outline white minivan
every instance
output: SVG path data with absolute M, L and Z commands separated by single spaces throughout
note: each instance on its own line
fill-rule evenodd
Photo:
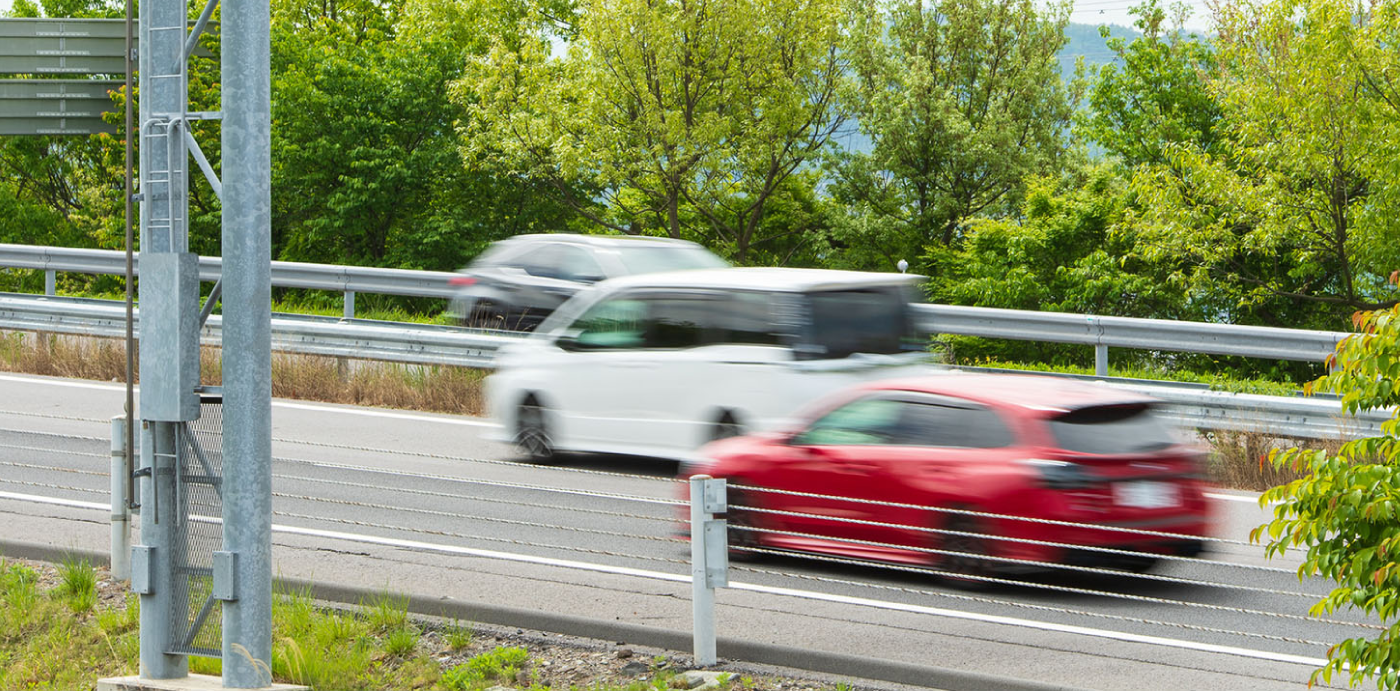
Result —
M 529 458 L 544 463 L 557 452 L 602 452 L 694 460 L 695 449 L 714 439 L 783 427 L 800 407 L 818 397 L 855 382 L 918 373 L 928 366 L 927 342 L 914 331 L 909 305 L 920 276 L 790 268 L 724 268 L 641 275 L 605 281 L 571 299 L 545 320 L 531 337 L 501 350 L 485 387 L 491 416 L 501 424 L 500 440 L 512 442 Z

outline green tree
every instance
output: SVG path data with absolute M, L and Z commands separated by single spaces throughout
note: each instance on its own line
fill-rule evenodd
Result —
M 888 267 L 901 258 L 916 259 L 925 245 L 953 246 L 961 242 L 966 222 L 980 215 L 999 215 L 1013 208 L 1028 175 L 1053 172 L 1064 150 L 1063 133 L 1071 114 L 1070 96 L 1060 79 L 1056 54 L 1064 44 L 1069 4 L 1054 4 L 1044 13 L 1032 0 L 889 0 L 879 3 L 851 1 L 845 51 L 853 65 L 842 98 L 874 145 L 870 153 L 852 152 L 836 157 L 832 194 L 852 211 L 836 233 L 837 241 L 865 257 L 867 263 Z
M 500 7 L 486 3 L 378 2 L 363 0 L 328 3 L 281 0 L 274 6 L 273 45 L 273 164 L 274 252 L 288 260 L 437 269 L 455 269 L 491 241 L 517 232 L 556 229 L 562 222 L 558 207 L 532 200 L 535 190 L 507 172 L 483 167 L 464 168 L 457 153 L 455 129 L 466 113 L 448 99 L 448 85 L 460 76 L 468 56 L 484 49 L 488 39 L 463 20 L 470 17 L 496 17 Z M 497 21 L 494 25 L 509 28 L 513 21 Z
M 1393 174 L 1396 145 L 1395 112 L 1357 55 L 1394 52 L 1344 0 L 1278 0 L 1269 4 L 1237 3 L 1221 7 L 1218 51 L 1221 72 L 1211 88 L 1222 109 L 1222 119 L 1212 130 L 1220 139 L 1213 149 L 1191 141 L 1165 144 L 1165 164 L 1141 166 L 1134 184 L 1141 198 L 1142 255 L 1150 261 L 1178 264 L 1173 278 L 1203 304 L 1214 304 L 1219 319 L 1294 327 L 1335 328 L 1350 311 L 1395 305 L 1394 293 L 1386 288 L 1383 278 L 1400 263 L 1400 203 Z M 1376 66 L 1395 66 L 1393 54 Z
M 454 93 L 472 111 L 461 143 L 468 162 L 506 166 L 551 186 L 557 196 L 595 226 L 621 232 L 656 232 L 699 240 L 745 261 L 773 227 L 763 222 L 770 201 L 801 178 L 795 176 L 825 148 L 843 116 L 835 109 L 835 88 L 844 65 L 837 47 L 838 0 L 740 0 L 664 2 L 655 0 L 585 1 L 579 4 L 577 33 L 562 56 L 555 55 L 557 45 L 543 32 L 515 47 L 498 41 Z
M 1265 542 L 1267 555 L 1276 556 L 1297 548 L 1306 552 L 1298 571 L 1299 579 L 1320 577 L 1335 581 L 1335 588 L 1311 608 L 1314 615 L 1328 615 L 1341 610 L 1353 610 L 1378 617 L 1385 629 L 1371 638 L 1355 637 L 1328 648 L 1328 662 L 1312 674 L 1312 682 L 1332 683 L 1333 675 L 1346 676 L 1354 687 L 1373 678 L 1380 689 L 1400 689 L 1400 578 L 1400 460 L 1400 415 L 1399 411 L 1382 424 L 1381 435 L 1345 442 L 1336 453 L 1290 449 L 1270 455 L 1274 465 L 1305 471 L 1303 478 L 1265 492 L 1260 498 L 1261 507 L 1273 506 L 1273 520 L 1251 532 L 1251 540 Z M 1355 315 L 1353 320 L 1358 333 L 1342 341 L 1329 362 L 1334 372 L 1317 380 L 1311 389 L 1341 394 L 1343 407 L 1348 413 L 1400 406 L 1400 306 Z
M 1078 121 L 1080 135 L 1100 145 L 1129 168 L 1146 163 L 1165 164 L 1165 147 L 1187 142 L 1214 154 L 1218 148 L 1215 127 L 1222 114 L 1208 86 L 1219 70 L 1210 45 L 1194 35 L 1186 35 L 1180 26 L 1190 12 L 1185 6 L 1176 7 L 1176 29 L 1166 29 L 1167 13 L 1155 0 L 1150 0 L 1129 11 L 1138 17 L 1134 23 L 1143 35 L 1129 42 L 1120 37 L 1110 37 L 1108 26 L 1098 29 L 1121 64 L 1108 63 L 1097 70 L 1087 96 L 1088 109 L 1080 113 Z
M 1072 170 L 1057 176 L 1031 178 L 1017 218 L 976 219 L 971 222 L 964 242 L 955 248 L 932 244 L 924 258 L 929 273 L 928 294 L 934 302 L 1001 308 L 1157 318 L 1192 318 L 1181 291 L 1162 280 L 1160 268 L 1131 257 L 1137 241 L 1134 229 L 1121 223 L 1133 201 L 1127 182 L 1118 166 L 1102 163 L 1083 170 Z M 1089 349 L 1037 343 L 957 339 L 954 346 L 959 359 L 990 358 L 1088 364 L 1093 356 Z

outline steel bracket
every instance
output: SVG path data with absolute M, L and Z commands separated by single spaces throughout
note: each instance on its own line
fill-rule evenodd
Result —
M 727 535 L 727 521 L 723 519 L 711 519 L 704 522 L 706 554 L 705 559 L 705 574 L 706 586 L 710 588 L 720 588 L 728 586 L 729 553 Z
M 237 561 L 237 553 L 229 551 L 214 551 L 212 557 L 213 585 L 212 598 L 226 602 L 232 602 L 238 600 Z
M 155 551 L 154 547 L 143 545 L 136 545 L 131 548 L 131 558 L 130 562 L 131 574 L 131 590 L 138 595 L 153 595 L 155 591 L 153 582 Z

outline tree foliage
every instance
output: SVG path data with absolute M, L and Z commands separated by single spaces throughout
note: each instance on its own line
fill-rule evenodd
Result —
M 1394 177 L 1378 173 L 1393 164 L 1395 111 L 1387 108 L 1383 89 L 1374 85 L 1381 75 L 1357 58 L 1394 51 L 1342 0 L 1281 0 L 1266 4 L 1239 2 L 1222 7 L 1218 50 L 1221 74 L 1212 87 L 1222 111 L 1215 148 L 1191 140 L 1164 145 L 1165 163 L 1140 166 L 1135 185 L 1143 201 L 1144 258 L 1178 264 L 1175 278 L 1201 300 L 1216 303 L 1221 318 L 1233 321 L 1334 329 L 1347 312 L 1395 304 L 1383 278 L 1400 263 L 1400 217 Z M 1394 65 L 1397 58 L 1390 54 L 1377 66 Z
M 768 205 L 825 146 L 842 119 L 835 106 L 835 87 L 844 66 L 836 42 L 838 7 L 836 0 L 627 0 L 617 1 L 586 0 L 579 5 L 577 34 L 560 56 L 550 36 L 542 33 L 516 47 L 498 41 L 456 90 L 457 102 L 469 105 L 471 115 L 461 145 L 469 163 L 508 166 L 532 180 L 546 181 L 560 198 L 596 226 L 620 232 L 657 232 L 696 239 L 746 260 L 753 249 L 775 238 L 764 218 Z
M 1025 179 L 1031 175 L 1053 172 L 1064 147 L 1063 131 L 1070 118 L 1070 99 L 1060 79 L 1056 54 L 1063 45 L 1069 6 L 1057 3 L 1044 12 L 1031 0 L 891 0 L 879 3 L 851 1 L 845 48 L 853 66 L 842 96 L 874 146 L 868 153 L 850 152 L 837 158 L 832 194 L 851 211 L 838 234 L 845 245 L 869 257 L 866 263 L 887 268 L 900 258 L 915 259 L 926 244 L 952 246 L 961 241 L 962 226 L 976 215 L 1000 215 L 1014 206 Z
M 1311 608 L 1316 617 L 1350 609 L 1378 617 L 1386 628 L 1372 638 L 1355 637 L 1329 648 L 1327 664 L 1313 674 L 1312 680 L 1331 684 L 1334 675 L 1345 675 L 1353 686 L 1374 679 L 1381 690 L 1400 688 L 1400 563 L 1400 432 L 1400 411 L 1382 424 L 1382 435 L 1345 442 L 1336 453 L 1291 449 L 1270 455 L 1274 464 L 1307 472 L 1303 478 L 1263 493 L 1260 506 L 1273 505 L 1273 520 L 1251 532 L 1251 539 L 1266 542 L 1266 552 L 1273 557 L 1298 548 L 1305 551 L 1298 578 L 1323 577 L 1337 583 L 1330 593 Z M 1347 413 L 1400 406 L 1400 306 L 1382 310 L 1355 314 L 1353 320 L 1358 333 L 1341 342 L 1330 362 L 1335 371 L 1315 381 L 1313 389 L 1338 393 Z
M 273 15 L 274 98 L 273 155 L 274 251 L 290 260 L 438 269 L 457 268 L 490 241 L 518 232 L 558 229 L 557 209 L 530 200 L 536 190 L 489 169 L 464 169 L 456 152 L 455 129 L 465 112 L 448 99 L 448 85 L 460 76 L 468 53 L 483 51 L 488 38 L 457 23 L 468 17 L 496 17 L 497 7 L 469 1 L 460 3 L 279 0 Z
M 1186 34 L 1180 26 L 1190 10 L 1179 6 L 1174 29 L 1167 26 L 1167 13 L 1156 0 L 1150 0 L 1129 11 L 1138 17 L 1134 24 L 1143 35 L 1131 41 L 1111 36 L 1107 27 L 1100 27 L 1100 33 L 1119 61 L 1099 67 L 1087 96 L 1087 109 L 1078 115 L 1079 133 L 1104 148 L 1129 169 L 1144 164 L 1165 164 L 1167 147 L 1189 144 L 1209 153 L 1218 152 L 1215 128 L 1221 117 L 1220 107 L 1208 88 L 1219 72 L 1212 46 L 1198 36 Z

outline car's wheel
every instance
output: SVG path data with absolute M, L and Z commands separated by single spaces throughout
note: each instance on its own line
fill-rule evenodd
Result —
M 742 426 L 737 422 L 731 413 L 725 412 L 711 428 L 710 437 L 710 441 L 715 441 L 740 436 L 744 433 Z
M 755 561 L 763 555 L 749 550 L 761 546 L 759 533 L 746 528 L 759 527 L 762 520 L 757 513 L 746 508 L 755 506 L 753 493 L 735 489 L 733 484 L 749 484 L 745 480 L 730 478 L 727 499 L 728 509 L 726 516 L 728 527 L 729 556 L 731 561 Z
M 945 516 L 940 529 L 948 532 L 940 533 L 936 540 L 939 549 L 946 553 L 938 555 L 937 567 L 948 574 L 945 579 L 956 586 L 966 589 L 983 589 L 991 585 L 982 578 L 995 575 L 995 561 L 986 558 L 990 553 L 990 544 L 994 541 L 990 536 L 991 528 L 989 522 L 977 516 L 948 512 Z M 964 510 L 968 507 L 955 507 Z
M 552 439 L 549 434 L 545 417 L 545 410 L 534 397 L 529 397 L 519 407 L 516 418 L 517 428 L 515 439 L 515 444 L 518 450 L 531 461 L 537 463 L 548 463 L 555 460 L 556 453 Z

